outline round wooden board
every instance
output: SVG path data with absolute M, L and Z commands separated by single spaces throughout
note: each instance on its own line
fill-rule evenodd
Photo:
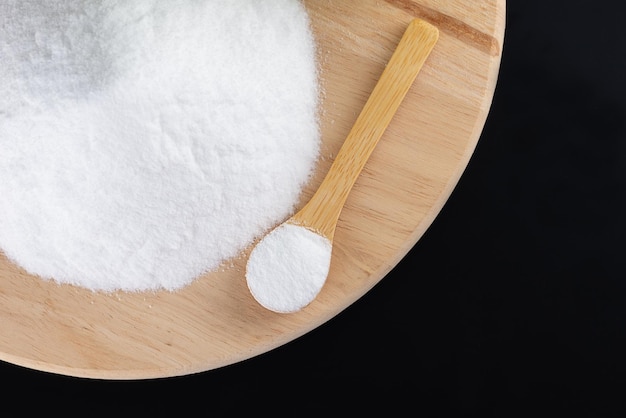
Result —
M 299 313 L 283 315 L 265 310 L 254 301 L 247 290 L 244 275 L 247 252 L 217 272 L 205 275 L 177 292 L 103 294 L 67 285 L 60 285 L 33 277 L 0 256 L 0 359 L 34 369 L 75 376 L 106 379 L 137 379 L 176 376 L 218 368 L 265 352 L 299 337 L 338 314 L 379 282 L 416 243 L 441 209 L 464 170 L 480 136 L 494 93 L 503 45 L 506 0 L 471 1 L 467 0 L 305 0 L 317 41 L 323 94 L 321 115 L 323 147 L 316 174 L 302 196 L 302 202 L 309 198 L 324 176 L 410 20 L 417 16 L 439 27 L 441 38 L 371 157 L 349 197 L 337 227 L 330 273 L 325 287 L 315 301 Z

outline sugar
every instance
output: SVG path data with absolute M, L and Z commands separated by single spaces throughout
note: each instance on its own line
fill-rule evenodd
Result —
M 298 311 L 314 300 L 326 281 L 330 266 L 332 246 L 329 240 L 321 235 L 302 226 L 286 223 L 276 228 L 261 240 L 251 253 L 246 268 L 246 280 L 251 293 L 258 302 L 266 308 L 279 313 L 290 313 Z
M 226 262 L 292 212 L 315 165 L 320 147 L 317 120 L 318 90 L 314 42 L 305 7 L 297 0 L 249 0 L 174 2 L 161 0 L 54 0 L 5 0 L 0 3 L 0 235 L 0 249 L 11 260 L 37 277 L 103 291 L 176 290 Z

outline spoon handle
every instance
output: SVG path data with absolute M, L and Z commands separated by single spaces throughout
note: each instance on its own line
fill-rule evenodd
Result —
M 438 29 L 427 22 L 415 18 L 409 25 L 365 105 L 337 155 L 326 176 L 309 202 L 296 214 L 292 217 L 292 221 L 310 228 L 332 240 L 335 228 L 340 212 L 351 189 L 369 157 L 426 60 L 438 39 Z

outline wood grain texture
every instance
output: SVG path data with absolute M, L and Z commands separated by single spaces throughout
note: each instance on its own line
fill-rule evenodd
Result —
M 439 28 L 440 40 L 412 86 L 348 196 L 335 233 L 332 263 L 327 282 L 316 300 L 300 312 L 287 315 L 274 313 L 259 306 L 248 292 L 244 276 L 247 251 L 215 272 L 204 276 L 178 292 L 98 293 L 68 285 L 60 285 L 32 277 L 0 256 L 0 359 L 24 366 L 57 373 L 94 378 L 133 379 L 183 375 L 221 367 L 262 353 L 292 340 L 327 321 L 363 295 L 384 277 L 419 239 L 441 209 L 464 170 L 480 136 L 495 89 L 504 36 L 505 1 L 433 0 L 410 1 L 346 0 L 305 0 L 317 41 L 323 95 L 321 112 L 322 154 L 315 175 L 301 197 L 306 203 L 319 185 L 385 67 L 409 22 L 418 16 Z

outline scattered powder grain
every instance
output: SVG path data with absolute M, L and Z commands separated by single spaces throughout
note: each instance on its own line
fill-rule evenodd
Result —
M 318 156 L 317 102 L 318 98 L 315 47 L 306 11 L 298 0 L 204 0 L 186 1 L 151 0 L 2 0 L 0 8 L 0 248 L 9 259 L 39 277 L 104 291 L 123 290 L 176 289 L 186 285 L 203 273 L 215 269 L 293 211 L 303 185 L 308 181 Z
M 290 313 L 298 311 L 313 301 L 325 283 L 329 270 L 332 248 L 330 241 L 321 235 L 301 226 L 285 223 L 276 228 L 261 240 L 251 253 L 247 264 L 246 273 L 247 284 L 254 298 L 263 306 L 273 311 L 281 313 Z

